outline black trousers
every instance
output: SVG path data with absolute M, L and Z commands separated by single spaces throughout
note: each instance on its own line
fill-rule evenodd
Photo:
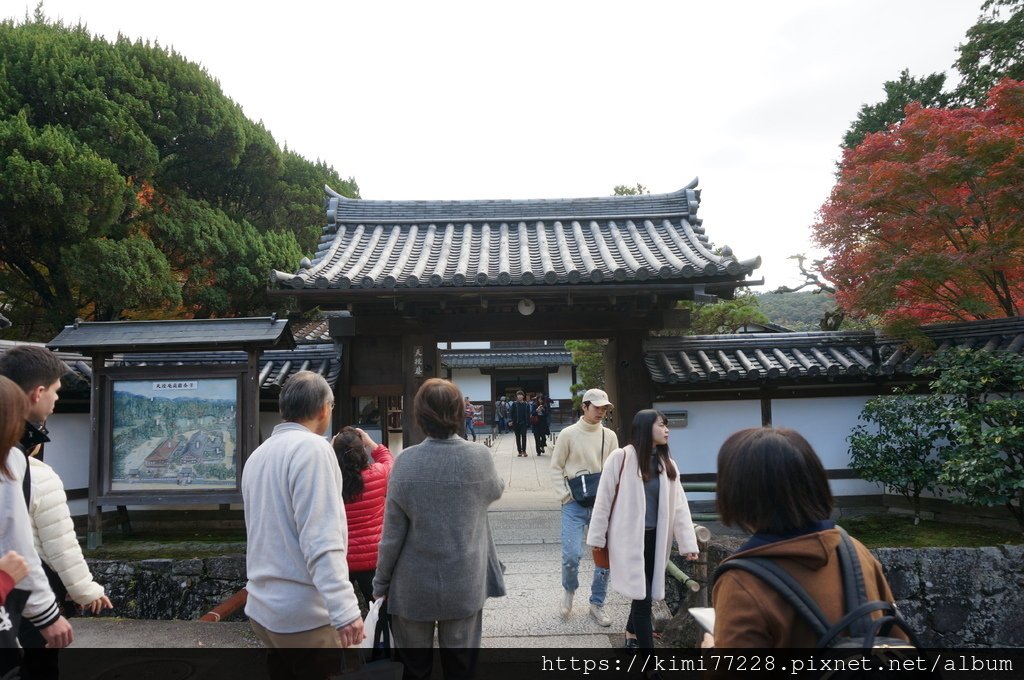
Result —
M 350 572 L 349 576 L 350 580 L 356 588 L 357 591 L 361 591 L 363 598 L 368 606 L 372 601 L 373 588 L 372 584 L 375 574 L 375 569 L 366 571 Z M 364 618 L 366 613 L 362 611 Z
M 546 445 L 546 433 L 536 433 L 535 431 L 534 435 L 536 450 L 538 454 L 543 453 L 545 449 Z
M 646 529 L 644 536 L 644 568 L 646 587 L 646 597 L 642 600 L 632 600 L 630 612 L 626 627 L 628 633 L 636 635 L 639 647 L 643 649 L 654 649 L 652 614 L 652 588 L 656 539 L 656 529 Z
M 517 425 L 514 430 L 517 450 L 518 453 L 525 453 L 527 448 L 527 428 L 524 426 L 519 426 Z

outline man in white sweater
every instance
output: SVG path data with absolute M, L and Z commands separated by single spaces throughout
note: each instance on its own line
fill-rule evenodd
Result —
M 571 612 L 575 592 L 578 586 L 578 570 L 584 544 L 585 530 L 590 521 L 592 508 L 582 506 L 572 498 L 566 480 L 580 474 L 601 472 L 607 455 L 618 447 L 617 437 L 614 431 L 602 425 L 603 418 L 613 406 L 602 389 L 589 389 L 583 396 L 583 414 L 578 422 L 562 430 L 556 440 L 551 463 L 553 487 L 561 502 L 562 577 L 563 593 L 559 605 L 561 617 L 566 620 Z M 595 567 L 591 588 L 589 613 L 599 625 L 609 627 L 612 621 L 604 609 L 609 573 L 608 569 Z
M 363 641 L 363 626 L 356 595 L 349 579 L 347 563 L 347 524 L 342 498 L 341 472 L 331 446 L 323 436 L 328 427 L 334 403 L 330 386 L 320 374 L 301 370 L 285 383 L 278 401 L 283 421 L 246 461 L 241 478 L 247 536 L 247 603 L 245 609 L 255 633 L 268 648 L 349 647 Z M 277 656 L 278 677 L 310 678 L 308 667 L 302 668 L 303 655 Z

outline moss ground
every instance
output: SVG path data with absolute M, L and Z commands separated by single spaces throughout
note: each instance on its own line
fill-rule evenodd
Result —
M 93 550 L 85 550 L 85 557 L 99 559 L 112 559 L 128 561 L 162 558 L 184 559 L 214 557 L 224 555 L 245 554 L 245 529 L 202 529 L 190 528 L 179 530 L 163 530 L 159 531 L 139 530 L 128 536 L 122 536 L 118 530 L 104 532 L 103 545 Z
M 912 517 L 889 514 L 880 514 L 842 519 L 841 524 L 848 532 L 870 548 L 895 547 L 975 547 L 1024 543 L 1024 536 L 1021 532 L 978 524 L 964 524 L 926 520 L 915 526 Z
M 923 520 L 915 527 L 912 517 L 889 514 L 880 514 L 843 518 L 841 525 L 870 548 L 893 547 L 974 547 L 1007 544 L 1024 544 L 1024 533 L 978 524 L 957 523 Z M 105 531 L 102 546 L 94 550 L 86 550 L 86 557 L 100 559 L 135 560 L 161 558 L 187 559 L 202 558 L 245 553 L 245 529 L 202 528 L 190 527 L 181 529 L 137 530 L 125 537 L 116 529 Z

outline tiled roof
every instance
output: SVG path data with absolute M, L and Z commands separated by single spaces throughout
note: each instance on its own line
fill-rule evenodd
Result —
M 1006 351 L 1016 353 L 1024 353 L 1024 316 L 1006 319 L 1000 319 L 962 323 L 936 324 L 923 327 L 925 334 L 935 345 L 935 352 L 955 347 Z M 879 354 L 883 370 L 909 373 L 922 362 L 927 362 L 929 353 L 908 346 L 899 340 L 882 338 L 879 342 Z
M 298 344 L 321 343 L 332 342 L 328 329 L 329 323 L 327 318 L 321 318 L 301 323 L 292 327 L 293 336 Z
M 341 360 L 334 344 L 305 344 L 290 350 L 266 350 L 261 353 L 260 360 L 259 386 L 264 392 L 280 388 L 288 377 L 302 370 L 310 370 L 324 376 L 330 384 L 334 385 L 341 372 Z M 240 351 L 213 351 L 209 352 L 127 354 L 116 357 L 115 363 L 125 366 L 176 366 L 195 363 L 210 365 L 247 362 L 247 353 Z
M 282 288 L 303 289 L 485 287 L 564 285 L 654 281 L 706 283 L 740 281 L 760 266 L 760 257 L 740 261 L 729 247 L 713 248 L 696 213 L 700 199 L 695 180 L 685 188 L 669 194 L 578 199 L 467 201 L 373 201 L 348 199 L 328 190 L 327 223 L 313 261 L 304 260 L 298 273 L 274 272 L 274 278 Z
M 449 351 L 441 350 L 441 363 L 451 369 L 480 368 L 531 368 L 549 366 L 572 366 L 572 353 L 565 351 L 539 351 L 529 350 L 513 352 L 509 351 Z
M 301 370 L 311 370 L 323 375 L 332 386 L 340 376 L 341 360 L 333 343 L 317 345 L 305 345 L 292 350 L 266 350 L 261 353 L 259 382 L 263 398 L 276 397 L 276 391 L 287 377 Z M 111 356 L 111 364 L 125 366 L 176 366 L 195 363 L 206 365 L 247 362 L 247 353 L 240 351 L 128 354 Z M 68 367 L 68 373 L 63 380 L 62 390 L 69 389 L 77 392 L 87 388 L 93 378 L 90 358 L 74 352 L 60 351 L 55 353 Z M 44 347 L 41 343 L 20 343 L 0 340 L 0 354 L 18 344 L 29 344 Z
M 829 380 L 850 380 L 912 374 L 915 368 L 927 359 L 929 353 L 909 346 L 902 340 L 870 332 L 811 332 L 720 335 L 651 339 L 645 345 L 645 362 L 655 383 L 706 383 L 763 380 L 769 381 L 814 378 Z M 940 350 L 952 347 L 977 348 L 1024 352 L 1024 318 L 925 326 L 921 330 Z
M 87 390 L 92 377 L 91 363 L 89 358 L 75 352 L 58 351 L 53 353 L 65 364 L 67 370 L 62 379 L 62 390 L 80 391 Z M 43 348 L 47 347 L 42 343 L 0 340 L 0 355 L 19 345 L 28 345 Z
M 67 326 L 46 345 L 53 349 L 63 349 L 79 351 L 100 350 L 113 352 L 138 350 L 150 347 L 189 348 L 198 346 L 239 345 L 245 344 L 263 348 L 289 346 L 294 343 L 286 320 L 272 317 L 186 320 L 82 322 Z

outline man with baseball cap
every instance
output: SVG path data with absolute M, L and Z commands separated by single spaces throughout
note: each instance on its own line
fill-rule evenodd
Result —
M 578 570 L 585 539 L 585 531 L 590 520 L 592 508 L 582 506 L 571 497 L 566 479 L 582 474 L 601 472 L 605 460 L 610 452 L 619 447 L 615 432 L 603 426 L 602 422 L 606 414 L 613 406 L 604 390 L 588 389 L 583 396 L 582 416 L 578 422 L 562 430 L 556 440 L 551 464 L 554 489 L 561 502 L 562 578 L 563 592 L 559 604 L 560 615 L 567 620 L 571 612 L 575 591 L 578 586 Z M 609 569 L 595 567 L 592 581 L 589 612 L 599 625 L 609 627 L 612 621 L 604 609 Z

